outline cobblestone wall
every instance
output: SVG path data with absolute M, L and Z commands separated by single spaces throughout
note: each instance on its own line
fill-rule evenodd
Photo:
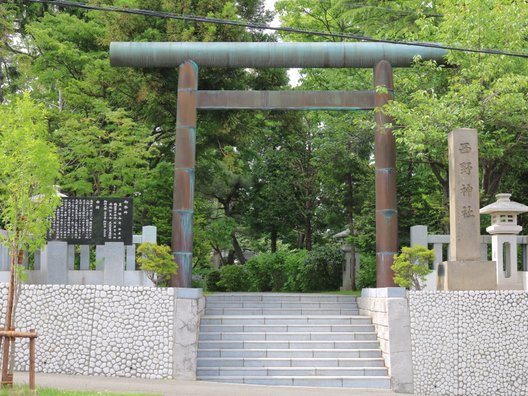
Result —
M 422 291 L 409 293 L 414 381 L 414 390 L 417 395 L 494 395 L 515 396 L 528 395 L 528 378 L 526 371 L 528 364 L 528 293 L 519 291 L 489 291 L 433 292 Z
M 194 293 L 196 298 L 182 298 L 182 289 L 105 286 L 53 285 L 24 285 L 17 307 L 15 322 L 17 330 L 36 329 L 39 335 L 37 342 L 37 372 L 152 378 L 194 377 L 199 319 L 204 307 L 204 299 L 200 297 L 201 293 Z M 16 370 L 26 370 L 28 359 L 27 341 L 17 341 L 16 354 Z M 0 321 L 4 320 L 7 295 L 7 284 L 0 284 L 2 303 Z M 180 325 L 182 321 L 186 323 L 184 327 Z M 184 310 L 177 307 L 184 306 Z

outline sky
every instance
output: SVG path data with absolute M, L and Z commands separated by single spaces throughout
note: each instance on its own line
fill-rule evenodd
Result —
M 294 87 L 299 85 L 300 73 L 300 69 L 296 69 L 292 68 L 288 70 L 288 74 L 291 86 Z M 266 0 L 264 1 L 266 9 L 273 11 L 276 0 Z M 280 26 L 280 21 L 277 15 L 274 19 L 271 25 L 274 26 Z

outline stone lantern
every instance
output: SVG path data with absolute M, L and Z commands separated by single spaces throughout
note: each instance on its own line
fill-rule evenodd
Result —
M 497 274 L 497 289 L 523 289 L 522 280 L 518 273 L 517 266 L 517 235 L 523 228 L 517 224 L 517 218 L 518 214 L 528 212 L 528 206 L 515 202 L 510 200 L 511 194 L 496 194 L 497 201 L 479 210 L 481 214 L 491 214 L 491 225 L 485 229 L 492 237 L 492 260 L 496 262 Z
M 343 268 L 343 283 L 339 290 L 356 290 L 355 286 L 357 269 L 359 265 L 359 255 L 356 251 L 355 247 L 347 242 L 347 237 L 351 235 L 350 229 L 347 229 L 333 236 L 335 239 L 340 242 L 341 246 L 341 250 L 345 253 L 345 264 Z

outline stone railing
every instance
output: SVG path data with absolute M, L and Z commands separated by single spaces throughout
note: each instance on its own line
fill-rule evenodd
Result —
M 435 254 L 434 265 L 434 271 L 428 276 L 427 281 L 426 289 L 431 290 L 436 290 L 437 276 L 436 272 L 438 264 L 450 260 L 450 235 L 437 235 L 429 234 L 427 226 L 418 225 L 411 227 L 410 238 L 411 246 L 419 245 L 427 247 L 434 250 Z M 528 236 L 517 235 L 517 239 L 518 251 L 522 251 L 522 271 L 528 271 Z M 486 261 L 491 260 L 491 247 L 492 239 L 491 235 L 480 235 L 481 245 L 481 260 Z M 528 280 L 528 275 L 520 273 L 520 276 Z M 523 284 L 528 285 L 528 283 Z
M 25 257 L 25 263 L 28 270 L 28 284 L 94 284 L 140 286 L 153 286 L 152 282 L 148 279 L 145 273 L 137 270 L 135 261 L 136 249 L 135 245 L 144 242 L 157 243 L 157 229 L 153 226 L 144 226 L 141 235 L 134 235 L 132 245 L 125 245 L 121 242 L 108 242 L 103 245 L 92 246 L 86 245 L 74 245 L 59 241 L 49 241 L 44 248 L 36 252 L 31 258 Z M 7 282 L 9 275 L 9 250 L 4 246 L 0 245 L 0 282 Z

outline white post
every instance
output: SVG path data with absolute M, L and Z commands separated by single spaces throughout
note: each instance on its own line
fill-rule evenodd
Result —
M 43 250 L 41 265 L 41 271 L 43 271 L 43 278 L 46 283 L 51 284 L 68 284 L 68 262 L 67 257 L 68 247 L 67 242 L 61 241 L 49 241 Z
M 123 242 L 106 242 L 104 246 L 104 259 L 105 263 L 104 268 L 104 285 L 124 285 L 125 250 Z
M 80 270 L 89 270 L 90 258 L 90 246 L 88 245 L 81 245 L 80 248 Z
M 144 242 L 156 244 L 157 242 L 157 227 L 153 226 L 143 226 L 142 229 L 142 242 Z
M 428 248 L 428 230 L 427 226 L 419 225 L 415 225 L 417 226 L 412 226 L 410 230 L 410 243 L 411 247 L 415 247 L 417 245 L 423 246 L 427 248 Z

